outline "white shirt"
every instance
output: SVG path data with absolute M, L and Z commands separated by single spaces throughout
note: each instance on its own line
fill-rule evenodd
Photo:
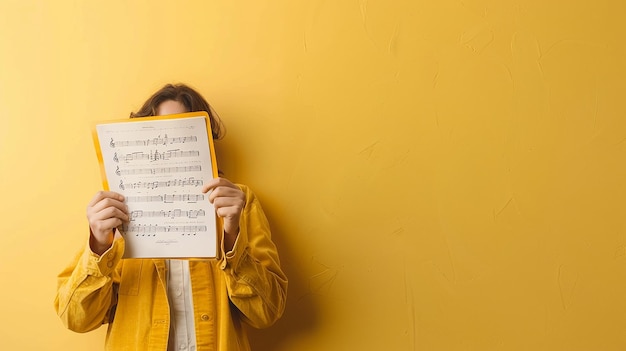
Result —
M 189 260 L 170 259 L 166 261 L 167 273 L 167 293 L 170 306 L 170 331 L 168 345 L 168 351 L 196 351 L 196 340 L 194 319 L 192 291 L 189 266 Z

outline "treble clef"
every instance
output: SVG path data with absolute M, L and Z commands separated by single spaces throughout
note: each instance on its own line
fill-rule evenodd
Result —
M 111 138 L 110 145 L 110 147 L 114 148 L 115 147 L 115 143 L 113 138 Z
M 119 186 L 119 187 L 121 190 L 125 190 L 125 186 L 124 185 L 123 180 L 121 180 Z
M 117 153 L 115 153 L 113 159 L 116 163 L 119 162 Z
M 119 166 L 117 166 L 116 169 L 115 173 L 119 176 L 120 174 L 121 176 L 120 168 L 119 170 Z

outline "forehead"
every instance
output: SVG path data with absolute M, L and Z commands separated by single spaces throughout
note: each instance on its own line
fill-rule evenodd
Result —
M 159 104 L 156 109 L 156 115 L 160 116 L 165 115 L 175 114 L 189 112 L 185 106 L 181 102 L 173 100 L 166 100 Z

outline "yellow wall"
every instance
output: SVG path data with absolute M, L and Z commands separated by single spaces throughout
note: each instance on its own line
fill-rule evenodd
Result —
M 290 282 L 289 301 L 285 317 L 271 329 L 251 334 L 257 350 L 617 350 L 626 349 L 626 203 L 626 103 L 625 5 L 623 1 L 470 0 L 236 1 L 87 1 L 1 0 L 0 5 L 0 209 L 4 224 L 0 249 L 1 300 L 0 348 L 30 350 L 101 350 L 105 328 L 82 336 L 63 329 L 52 308 L 57 274 L 86 239 L 85 205 L 101 184 L 90 135 L 91 122 L 125 117 L 164 82 L 185 81 L 206 94 L 228 126 L 228 136 L 217 144 L 220 167 L 230 179 L 250 185 L 260 197 L 269 216 Z

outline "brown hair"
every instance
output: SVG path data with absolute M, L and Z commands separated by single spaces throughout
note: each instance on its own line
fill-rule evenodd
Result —
M 217 140 L 223 137 L 223 126 L 219 117 L 206 100 L 196 91 L 190 87 L 184 84 L 167 84 L 150 97 L 137 112 L 131 112 L 130 118 L 150 116 L 155 116 L 159 105 L 164 101 L 173 100 L 179 102 L 184 105 L 189 112 L 206 111 L 209 116 L 213 139 Z

